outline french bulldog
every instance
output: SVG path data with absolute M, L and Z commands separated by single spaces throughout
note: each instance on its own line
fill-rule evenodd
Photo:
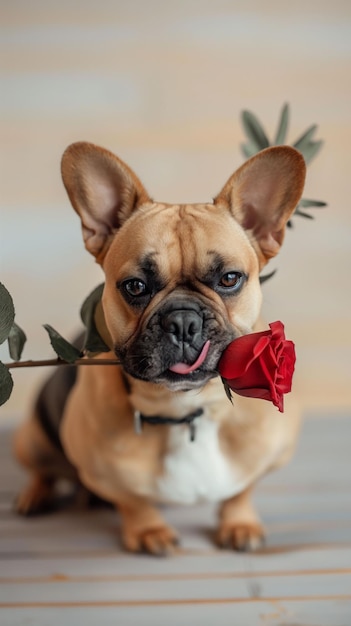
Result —
M 230 178 L 212 202 L 195 204 L 168 204 L 154 201 L 131 169 L 115 155 L 90 143 L 79 142 L 68 147 L 62 158 L 62 178 L 75 212 L 80 216 L 85 247 L 101 266 L 106 277 L 101 303 L 96 312 L 96 326 L 111 352 L 94 355 L 96 360 L 117 358 L 119 364 L 60 367 L 46 384 L 28 421 L 23 422 L 14 438 L 15 455 L 32 475 L 29 484 L 18 497 L 17 510 L 25 515 L 43 509 L 51 499 L 59 477 L 75 480 L 119 509 L 122 541 L 127 550 L 163 554 L 173 552 L 178 541 L 178 533 L 165 522 L 156 503 L 192 504 L 207 501 L 219 503 L 217 538 L 218 545 L 239 550 L 256 549 L 264 540 L 264 529 L 251 501 L 251 492 L 259 477 L 288 461 L 293 451 L 299 427 L 299 415 L 292 393 L 286 398 L 286 414 L 282 417 L 268 401 L 236 396 L 232 404 L 227 400 L 217 366 L 223 351 L 235 338 L 267 328 L 260 315 L 262 297 L 259 274 L 267 262 L 278 253 L 283 241 L 286 224 L 301 198 L 305 176 L 305 161 L 300 153 L 287 145 L 267 148 L 245 162 Z

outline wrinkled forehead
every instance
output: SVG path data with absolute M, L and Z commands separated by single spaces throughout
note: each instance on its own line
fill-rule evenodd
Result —
M 141 208 L 130 218 L 116 234 L 105 260 L 104 269 L 131 275 L 140 266 L 144 271 L 160 272 L 165 276 L 175 277 L 180 271 L 184 277 L 195 274 L 201 280 L 201 274 L 220 271 L 239 270 L 249 273 L 254 271 L 258 272 L 258 264 L 257 257 L 245 232 L 226 208 L 218 207 L 211 204 L 169 205 L 152 204 Z

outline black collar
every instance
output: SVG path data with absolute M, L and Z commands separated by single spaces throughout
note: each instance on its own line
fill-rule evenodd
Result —
M 195 428 L 194 420 L 199 417 L 203 414 L 203 410 L 204 409 L 200 408 L 182 418 L 176 418 L 161 416 L 146 416 L 138 411 L 134 411 L 134 424 L 135 430 L 137 434 L 141 434 L 142 430 L 142 426 L 143 422 L 147 423 L 151 425 L 171 425 L 188 424 L 190 432 L 190 441 L 194 441 L 196 429 Z

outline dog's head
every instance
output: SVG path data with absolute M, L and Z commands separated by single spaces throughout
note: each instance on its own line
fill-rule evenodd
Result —
M 286 223 L 301 197 L 305 175 L 305 163 L 300 153 L 287 146 L 269 148 L 254 156 L 234 173 L 212 203 L 187 205 L 157 203 L 152 200 L 137 177 L 125 163 L 108 151 L 88 143 L 76 143 L 67 148 L 62 161 L 62 172 L 64 183 L 73 206 L 81 218 L 85 245 L 103 267 L 106 277 L 103 301 L 105 319 L 117 355 L 127 372 L 135 378 L 164 384 L 172 390 L 185 390 L 200 387 L 216 374 L 216 366 L 225 347 L 235 338 L 251 331 L 259 315 L 261 300 L 259 273 L 266 262 L 278 252 L 283 240 Z

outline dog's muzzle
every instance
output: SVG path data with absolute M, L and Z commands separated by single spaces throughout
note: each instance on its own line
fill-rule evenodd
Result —
M 202 386 L 211 378 L 217 375 L 216 366 L 222 351 L 231 339 L 232 330 L 222 326 L 224 322 L 218 320 L 211 309 L 194 299 L 187 300 L 175 300 L 164 305 L 147 320 L 144 327 L 134 341 L 120 349 L 116 348 L 116 352 L 127 372 L 136 378 L 164 384 L 174 390 L 182 390 L 196 388 Z

